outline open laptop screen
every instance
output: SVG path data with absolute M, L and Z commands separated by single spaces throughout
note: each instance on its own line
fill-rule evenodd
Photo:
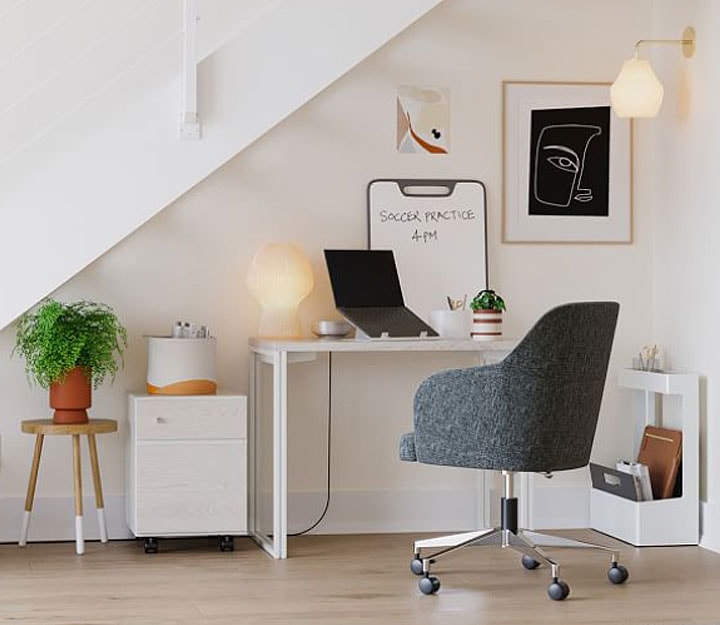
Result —
M 404 306 L 404 301 L 392 250 L 325 250 L 324 252 L 336 306 L 338 308 L 383 307 Z

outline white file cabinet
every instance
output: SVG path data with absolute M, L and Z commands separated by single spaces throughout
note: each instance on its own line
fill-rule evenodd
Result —
M 233 536 L 247 534 L 247 480 L 246 397 L 241 395 L 226 395 L 164 396 L 139 394 L 129 394 L 128 410 L 129 430 L 127 442 L 127 497 L 126 510 L 128 526 L 135 536 L 144 538 L 146 553 L 157 552 L 159 537 L 219 536 L 221 550 L 233 550 Z

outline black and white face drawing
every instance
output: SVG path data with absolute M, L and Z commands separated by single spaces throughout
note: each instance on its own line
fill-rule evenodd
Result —
M 608 216 L 610 107 L 588 107 L 579 108 L 533 110 L 531 114 L 531 134 L 529 200 L 528 210 L 530 215 L 594 216 Z

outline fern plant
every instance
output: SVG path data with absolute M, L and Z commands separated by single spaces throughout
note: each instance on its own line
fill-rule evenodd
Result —
M 82 300 L 71 303 L 65 303 L 52 299 L 43 300 L 37 310 L 24 313 L 16 322 L 16 343 L 12 353 L 24 357 L 26 374 L 40 386 L 47 389 L 54 383 L 63 381 L 68 372 L 76 367 L 81 367 L 94 388 L 98 388 L 109 375 L 113 378 L 123 364 L 124 351 L 127 346 L 127 331 L 117 317 L 112 308 L 105 304 Z

